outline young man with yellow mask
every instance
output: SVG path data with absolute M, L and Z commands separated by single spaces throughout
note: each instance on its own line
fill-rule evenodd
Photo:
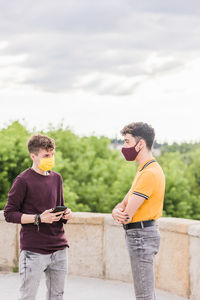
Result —
M 30 156 L 33 161 L 32 167 L 26 170 L 17 176 L 8 195 L 8 200 L 4 212 L 5 218 L 7 222 L 17 223 L 21 224 L 20 241 L 20 247 L 21 251 L 20 256 L 19 269 L 21 282 L 19 300 L 34 300 L 36 296 L 37 291 L 42 273 L 45 271 L 47 288 L 47 300 L 63 299 L 65 277 L 67 269 L 67 259 L 66 250 L 68 246 L 64 231 L 63 224 L 73 217 L 70 208 L 58 213 L 51 213 L 56 206 L 64 206 L 62 179 L 61 175 L 51 170 L 54 164 L 54 159 L 55 145 L 54 140 L 47 136 L 38 134 L 31 137 L 27 144 Z
M 124 127 L 121 132 L 124 137 L 124 146 L 122 152 L 126 160 L 131 161 L 136 161 L 139 165 L 138 170 L 129 191 L 121 203 L 117 204 L 112 213 L 113 218 L 117 223 L 122 224 L 125 230 L 125 235 L 131 263 L 135 292 L 136 300 L 155 300 L 154 275 L 154 255 L 159 251 L 160 237 L 156 221 L 162 214 L 165 185 L 165 177 L 161 168 L 152 155 L 151 151 L 155 135 L 153 128 L 146 123 L 136 122 Z

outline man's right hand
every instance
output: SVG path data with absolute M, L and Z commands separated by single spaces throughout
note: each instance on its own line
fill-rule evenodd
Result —
M 121 224 L 125 223 L 130 222 L 130 219 L 127 213 L 126 214 L 122 208 L 114 208 L 112 212 L 112 216 L 115 221 L 119 224 Z
M 60 220 L 63 214 L 63 212 L 60 212 L 52 213 L 53 209 L 48 209 L 50 210 L 46 210 L 41 214 L 40 215 L 41 223 L 51 223 L 56 222 Z

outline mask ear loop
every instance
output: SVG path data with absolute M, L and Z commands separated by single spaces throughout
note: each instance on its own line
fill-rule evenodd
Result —
M 136 146 L 137 146 L 141 139 L 139 139 L 137 143 L 135 145 L 135 150 L 139 153 L 141 149 L 140 147 L 138 151 L 136 150 Z

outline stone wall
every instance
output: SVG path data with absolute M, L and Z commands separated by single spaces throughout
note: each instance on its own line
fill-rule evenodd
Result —
M 130 265 L 124 237 L 124 229 L 119 225 L 115 224 L 112 218 L 109 214 L 79 213 L 75 213 L 73 218 L 65 227 L 66 234 L 70 245 L 68 253 L 69 261 L 69 274 L 75 275 L 101 278 L 131 282 L 132 280 Z M 193 300 L 200 300 L 200 221 L 171 218 L 161 218 L 158 222 L 161 235 L 161 244 L 159 253 L 156 257 L 155 263 L 156 277 L 156 287 L 177 295 Z M 20 225 L 5 223 L 2 212 L 0 212 L 0 270 L 10 270 L 17 265 L 19 253 L 19 231 Z

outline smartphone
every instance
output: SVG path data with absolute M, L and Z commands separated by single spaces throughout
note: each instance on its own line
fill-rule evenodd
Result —
M 56 206 L 52 212 L 51 213 L 61 212 L 66 210 L 68 208 L 65 206 Z

